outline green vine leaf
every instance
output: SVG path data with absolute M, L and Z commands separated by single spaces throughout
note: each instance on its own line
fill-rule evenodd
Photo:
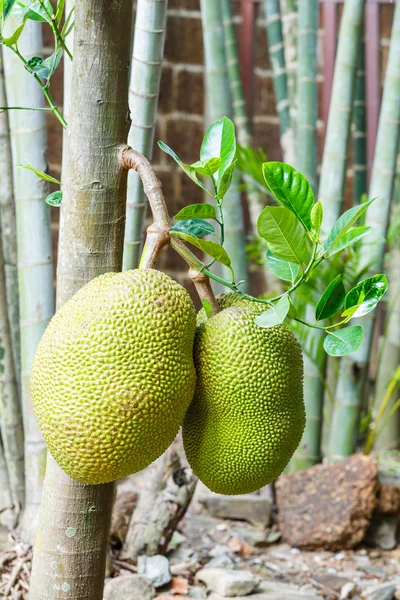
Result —
M 216 212 L 214 206 L 206 203 L 201 203 L 197 204 L 194 204 L 187 206 L 182 209 L 174 216 L 174 220 L 180 220 L 194 218 L 199 218 L 212 219 L 217 220 Z
M 300 268 L 299 264 L 282 259 L 276 256 L 268 249 L 266 256 L 268 266 L 274 275 L 283 280 L 292 282 L 293 283 L 299 274 Z
M 343 356 L 351 354 L 358 350 L 363 340 L 363 329 L 359 326 L 352 326 L 337 330 L 328 334 L 324 341 L 324 348 L 327 353 L 332 356 Z
M 209 235 L 215 235 L 216 233 L 214 226 L 210 223 L 201 219 L 195 218 L 190 219 L 180 220 L 175 223 L 171 229 L 171 232 L 181 232 L 186 233 L 195 237 L 203 237 Z
M 1 33 L 4 23 L 9 15 L 15 3 L 15 0 L 0 0 L 0 31 Z
M 334 224 L 326 242 L 325 247 L 325 252 L 331 248 L 334 244 L 336 245 L 339 241 L 350 229 L 353 225 L 366 211 L 375 199 L 373 199 L 365 203 L 351 208 L 341 215 Z
M 198 174 L 206 176 L 212 176 L 219 168 L 221 163 L 220 159 L 216 157 L 217 158 L 212 158 L 205 162 L 201 161 L 198 161 L 192 164 L 191 166 Z
M 377 274 L 362 281 L 346 295 L 344 303 L 344 312 L 342 316 L 361 317 L 367 314 L 373 310 L 386 292 L 388 285 L 386 276 L 382 274 Z
M 171 235 L 178 237 L 191 244 L 201 250 L 205 253 L 213 258 L 225 266 L 230 267 L 231 263 L 230 259 L 224 248 L 219 244 L 215 242 L 208 240 L 201 239 L 179 231 L 171 231 Z
M 263 209 L 257 221 L 258 232 L 261 237 L 266 240 L 268 246 L 272 253 L 279 258 L 301 265 L 305 260 L 308 252 L 306 234 L 303 228 L 294 213 L 289 209 L 282 207 L 272 207 L 268 206 Z
M 207 319 L 209 319 L 211 317 L 213 309 L 211 303 L 204 299 L 201 300 L 203 301 L 201 301 L 206 314 Z
M 30 165 L 26 165 L 18 164 L 15 166 L 20 167 L 31 171 L 34 173 L 40 178 L 46 181 L 54 183 L 61 185 L 61 182 L 49 175 L 37 169 L 36 169 Z
M 52 21 L 53 9 L 50 0 L 17 0 L 14 7 L 13 16 L 17 19 L 23 19 L 26 15 L 29 20 L 43 22 L 47 22 L 51 26 L 53 25 Z
M 205 133 L 200 150 L 200 158 L 203 163 L 217 156 L 220 160 L 220 166 L 215 175 L 216 182 L 220 182 L 226 171 L 232 164 L 235 159 L 236 149 L 235 127 L 232 121 L 227 116 L 213 123 Z
M 324 292 L 318 302 L 315 312 L 316 321 L 318 321 L 332 317 L 342 308 L 346 294 L 342 280 L 342 275 L 340 274 L 333 279 Z
M 191 179 L 208 194 L 213 197 L 213 194 L 210 193 L 207 188 L 197 177 L 197 172 L 192 166 L 182 162 L 180 158 L 177 155 L 168 145 L 161 141 L 158 141 L 158 145 L 162 151 L 171 156 L 185 173 Z
M 317 238 L 319 236 L 323 219 L 323 208 L 322 203 L 318 201 L 318 202 L 313 205 L 310 216 L 311 220 L 312 230 L 317 234 Z
M 221 200 L 227 192 L 232 182 L 233 177 L 236 164 L 236 161 L 233 161 L 231 165 L 227 168 L 221 177 L 218 181 L 217 190 L 217 198 Z
M 22 24 L 14 31 L 12 35 L 6 38 L 2 38 L 1 41 L 6 47 L 11 47 L 18 43 L 19 38 L 23 31 L 27 19 L 25 18 Z
M 60 207 L 62 203 L 62 192 L 60 191 L 55 191 L 47 196 L 45 201 L 48 205 L 56 207 Z
M 311 216 L 311 212 L 314 205 L 314 195 L 311 186 L 305 177 L 298 171 L 291 166 L 285 163 L 275 162 L 267 162 L 262 165 L 263 175 L 267 185 L 279 203 L 294 213 L 305 229 L 311 231 L 312 227 Z
M 288 314 L 290 307 L 290 302 L 288 294 L 284 294 L 281 298 L 266 311 L 260 315 L 255 318 L 255 323 L 259 326 L 263 328 L 269 328 L 278 325 L 283 322 Z
M 353 245 L 360 240 L 372 230 L 372 227 L 368 226 L 358 226 L 351 229 L 331 245 L 326 255 L 327 258 L 332 256 L 340 252 L 349 246 Z

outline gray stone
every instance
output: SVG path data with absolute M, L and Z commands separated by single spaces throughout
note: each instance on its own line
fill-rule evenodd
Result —
M 167 556 L 171 565 L 189 561 L 195 553 L 193 549 L 180 547 L 169 551 L 167 554 Z
M 155 589 L 149 580 L 142 576 L 131 574 L 133 575 L 126 575 L 111 579 L 106 582 L 104 589 L 104 600 L 121 600 L 122 598 L 125 600 L 136 600 L 140 597 L 140 600 L 152 600 L 155 596 Z
M 188 593 L 189 598 L 193 598 L 201 600 L 203 600 L 207 598 L 207 593 L 205 589 L 201 587 L 190 587 Z
M 236 530 L 238 537 L 246 542 L 252 546 L 257 547 L 263 547 L 273 543 L 279 540 L 282 534 L 278 531 L 266 532 L 258 530 L 254 530 L 242 527 Z
M 284 583 L 272 581 L 267 581 L 263 580 L 257 589 L 257 591 L 249 596 L 236 597 L 235 600 L 321 600 L 320 597 L 309 592 L 303 592 L 294 587 Z M 216 593 L 212 593 L 206 600 L 224 600 L 224 597 Z
M 200 503 L 206 508 L 210 515 L 214 517 L 248 521 L 256 526 L 267 527 L 271 521 L 272 509 L 272 503 L 268 498 L 246 494 L 247 495 L 229 496 L 207 496 L 199 499 Z
M 206 568 L 208 569 L 201 569 L 196 575 L 196 579 L 202 582 L 206 585 L 207 589 L 224 597 L 235 597 L 246 596 L 256 589 L 262 578 L 260 578 L 249 571 L 226 569 Z
M 373 516 L 368 530 L 366 536 L 366 542 L 371 545 L 376 546 L 385 550 L 390 550 L 395 548 L 397 544 L 400 519 L 399 517 L 381 516 Z
M 154 587 L 158 588 L 170 582 L 172 578 L 168 559 L 164 556 L 159 555 L 151 556 L 146 556 L 142 555 L 138 557 L 137 565 L 138 563 L 138 574 L 142 575 L 151 581 Z
M 220 556 L 216 556 L 206 563 L 203 568 L 222 568 L 231 567 L 235 564 L 233 560 L 230 556 L 226 555 L 218 555 Z
M 385 585 L 377 589 L 369 596 L 368 595 L 368 600 L 393 600 L 396 590 L 396 586 L 394 585 Z

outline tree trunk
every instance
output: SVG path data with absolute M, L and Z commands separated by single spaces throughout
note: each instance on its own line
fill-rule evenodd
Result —
M 121 146 L 125 144 L 130 124 L 128 109 L 129 60 L 131 45 L 132 1 L 126 0 L 112 3 L 107 0 L 81 0 L 76 6 L 74 55 L 69 125 L 66 134 L 66 157 L 64 165 L 64 193 L 61 214 L 57 287 L 57 307 L 61 306 L 88 281 L 105 272 L 121 270 L 122 258 L 127 175 L 119 160 Z M 102 600 L 108 535 L 113 497 L 114 483 L 96 486 L 83 485 L 69 478 L 49 456 L 35 548 L 31 583 L 30 600 L 53 599 Z
M 22 407 L 25 439 L 25 480 L 26 502 L 21 527 L 21 535 L 28 544 L 33 541 L 41 498 L 46 459 L 46 448 L 33 412 L 30 390 L 30 369 L 37 345 L 54 311 L 53 270 L 50 222 L 50 207 L 44 202 L 48 192 L 48 184 L 26 169 L 15 168 L 14 175 L 17 228 L 20 314 Z M 43 171 L 47 170 L 46 149 L 46 126 L 45 113 L 41 111 L 25 111 L 17 110 L 10 113 L 14 164 L 28 164 Z M 15 55 L 9 51 L 3 55 L 5 59 L 7 92 L 9 105 L 25 106 L 28 98 L 31 106 L 44 107 L 44 97 L 39 86 Z M 42 52 L 42 23 L 28 21 L 19 42 L 19 51 L 26 56 L 40 56 Z
M 229 86 L 222 19 L 221 4 L 212 0 L 200 0 L 202 21 L 204 49 L 207 104 L 207 117 L 211 123 L 223 117 L 232 115 L 232 105 Z M 235 175 L 224 202 L 227 208 L 225 212 L 225 248 L 230 257 L 235 274 L 236 280 L 247 280 L 247 266 L 245 250 L 245 237 L 243 213 L 238 179 Z M 225 277 L 230 278 L 230 271 L 224 266 L 223 270 Z M 241 286 L 242 291 L 246 291 L 246 285 Z
M 284 44 L 284 53 L 286 69 L 288 93 L 290 109 L 291 122 L 295 137 L 296 139 L 297 103 L 297 81 L 298 53 L 297 40 L 298 12 L 301 7 L 304 10 L 303 4 L 306 8 L 308 3 L 300 2 L 298 7 L 298 0 L 281 0 L 280 4 L 281 6 L 282 24 Z
M 19 385 L 21 376 L 20 359 L 20 336 L 17 255 L 16 218 L 15 211 L 11 144 L 9 124 L 9 115 L 7 111 L 0 113 L 0 163 L 1 167 L 0 188 L 0 218 L 2 233 L 1 239 L 3 254 L 6 283 L 6 294 L 9 318 L 15 375 Z M 0 48 L 0 106 L 7 106 L 7 99 L 4 78 L 2 53 L 4 48 Z
M 365 90 L 365 62 L 364 58 L 365 46 L 363 38 L 360 45 L 355 87 L 353 111 L 353 141 L 354 153 L 353 176 L 353 204 L 359 204 L 363 195 L 367 193 L 367 150 L 366 139 L 367 135 L 366 128 L 366 113 Z
M 378 272 L 382 268 L 386 242 L 386 234 L 390 213 L 390 205 L 396 168 L 400 115 L 400 77 L 400 3 L 396 3 L 388 61 L 385 80 L 369 194 L 369 198 L 377 198 L 366 213 L 365 224 L 373 228 L 366 241 L 362 243 L 360 254 L 360 268 L 368 265 L 369 275 Z M 356 353 L 342 358 L 338 381 L 330 440 L 330 458 L 334 459 L 351 454 L 355 449 L 358 431 L 359 416 L 368 375 L 369 358 L 374 328 L 376 311 L 373 311 L 362 319 L 364 338 L 361 346 Z M 359 320 L 354 319 L 354 325 Z
M 272 67 L 276 108 L 279 117 L 281 146 L 283 155 L 284 162 L 294 165 L 295 159 L 295 142 L 293 130 L 291 123 L 287 76 L 285 61 L 280 5 L 279 0 L 264 0 L 264 9 L 266 18 L 267 38 L 270 62 Z
M 341 213 L 346 175 L 347 153 L 354 93 L 354 88 L 360 45 L 365 0 L 347 0 L 344 4 L 344 9 L 340 27 L 339 38 L 335 66 L 331 100 L 326 133 L 319 188 L 319 199 L 322 203 L 324 208 L 324 226 L 328 232 Z
M 149 159 L 152 158 L 160 83 L 164 50 L 165 32 L 167 16 L 168 0 L 138 0 L 137 4 L 131 72 L 129 99 L 132 121 L 130 132 L 128 138 L 129 145 Z M 124 270 L 132 269 L 138 266 L 142 249 L 144 228 L 147 205 L 147 201 L 139 175 L 131 169 L 128 178 L 128 186 L 123 265 Z

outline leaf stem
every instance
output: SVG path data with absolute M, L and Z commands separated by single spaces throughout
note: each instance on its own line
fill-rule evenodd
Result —
M 49 91 L 43 83 L 38 75 L 31 69 L 29 64 L 21 54 L 17 47 L 9 46 L 11 50 L 15 53 L 22 62 L 29 73 L 33 75 L 34 78 L 37 82 L 41 88 L 46 99 L 50 107 L 51 112 L 54 114 L 64 128 L 67 128 L 67 123 L 56 105 Z

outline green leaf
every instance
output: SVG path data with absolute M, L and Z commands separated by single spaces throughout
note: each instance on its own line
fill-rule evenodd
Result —
M 217 220 L 215 208 L 214 206 L 209 204 L 203 203 L 194 204 L 187 206 L 182 209 L 174 216 L 174 220 L 179 220 L 193 218 L 199 218 L 212 219 Z
M 212 158 L 208 160 L 205 164 L 203 161 L 197 161 L 190 166 L 195 169 L 198 174 L 208 176 L 212 176 L 219 168 L 221 163 L 220 159 L 216 157 L 217 158 Z
M 180 167 L 194 182 L 211 196 L 214 197 L 208 190 L 204 184 L 197 178 L 197 174 L 195 169 L 190 165 L 183 163 L 179 157 L 176 154 L 168 145 L 161 141 L 158 141 L 158 145 L 160 149 L 172 157 L 177 163 Z
M 215 157 L 219 157 L 221 162 L 220 166 L 215 176 L 217 182 L 221 180 L 225 172 L 235 159 L 236 149 L 235 129 L 232 121 L 226 117 L 223 118 L 213 123 L 206 132 L 200 150 L 200 158 L 203 163 Z
M 268 162 L 263 164 L 262 168 L 264 178 L 269 188 L 279 203 L 293 212 L 305 228 L 310 232 L 312 227 L 311 217 L 311 213 L 314 203 L 314 195 L 310 185 L 306 178 L 298 171 L 291 166 L 285 163 L 275 162 Z
M 46 200 L 45 200 L 47 204 L 48 204 L 55 207 L 60 207 L 62 203 L 62 192 L 60 191 L 55 191 L 47 196 Z
M 346 316 L 350 314 L 354 317 L 361 317 L 372 311 L 381 299 L 386 291 L 388 284 L 386 276 L 382 274 L 377 274 L 362 281 L 354 288 L 348 292 L 345 298 L 344 306 L 345 312 L 357 306 L 357 310 L 353 313 L 349 312 Z
M 71 10 L 66 19 L 63 27 L 61 33 L 62 38 L 65 40 L 74 27 L 74 22 L 73 18 L 75 7 L 74 5 Z
M 312 229 L 319 235 L 320 232 L 323 219 L 323 208 L 322 203 L 318 201 L 318 202 L 313 205 L 310 216 L 311 220 Z
M 266 255 L 268 265 L 273 274 L 282 280 L 289 281 L 293 283 L 298 275 L 300 269 L 299 264 L 292 262 L 279 258 L 273 254 L 269 249 Z
M 262 172 L 262 164 L 267 161 L 267 158 L 264 151 L 260 148 L 255 150 L 249 146 L 245 146 L 237 145 L 237 151 L 236 155 L 237 161 L 237 168 L 244 174 L 249 176 L 258 189 L 265 193 L 270 190 L 269 189 L 265 182 Z
M 318 321 L 332 317 L 338 312 L 343 305 L 346 293 L 342 281 L 342 275 L 340 274 L 333 279 L 324 292 L 319 300 L 315 311 L 316 321 Z
M 352 326 L 337 330 L 328 334 L 324 341 L 324 348 L 327 353 L 332 356 L 344 356 L 356 352 L 362 343 L 363 337 L 363 329 L 359 326 Z
M 178 237 L 198 248 L 225 266 L 230 267 L 231 263 L 230 259 L 225 250 L 221 245 L 213 241 L 200 239 L 187 234 L 182 232 L 171 231 L 171 235 Z
M 47 181 L 61 185 L 61 182 L 47 174 L 29 165 L 26 165 L 18 164 L 15 166 L 20 167 L 31 171 L 34 173 L 40 178 L 46 181 Z
M 372 227 L 368 226 L 359 226 L 351 229 L 346 233 L 342 236 L 338 238 L 338 240 L 331 245 L 325 257 L 331 257 L 335 254 L 354 244 L 360 240 L 372 230 Z
M 37 57 L 32 57 L 28 62 L 29 65 L 32 71 L 36 73 L 39 77 L 45 79 L 49 79 L 52 75 L 60 62 L 62 55 L 62 51 L 61 49 L 44 59 Z
M 217 190 L 217 198 L 222 199 L 227 192 L 232 182 L 233 177 L 236 164 L 236 161 L 233 161 L 231 165 L 227 168 L 221 177 L 218 181 Z
M 26 20 L 25 18 L 23 22 L 15 31 L 14 31 L 12 35 L 6 38 L 2 38 L 2 42 L 5 46 L 10 47 L 14 45 L 18 42 L 20 36 L 25 26 Z
M 13 16 L 17 19 L 23 19 L 26 15 L 29 20 L 49 23 L 52 26 L 53 9 L 50 0 L 17 0 L 14 7 Z
M 175 223 L 171 229 L 171 231 L 180 231 L 196 237 L 201 237 L 216 233 L 214 226 L 210 223 L 201 219 L 194 218 L 192 219 L 180 220 L 176 223 Z
M 2 27 L 4 23 L 9 15 L 15 3 L 15 0 L 0 0 L 0 18 L 1 20 L 0 25 L 1 25 L 0 32 L 2 29 Z
M 259 235 L 266 241 L 271 252 L 279 258 L 300 264 L 305 261 L 307 254 L 307 244 L 306 233 L 294 214 L 289 209 L 282 207 L 274 207 L 266 206 L 259 216 L 257 224 Z
M 353 207 L 340 216 L 333 226 L 325 245 L 325 251 L 331 248 L 332 245 L 337 243 L 350 229 L 355 222 L 363 215 L 375 199 L 369 201 L 357 206 Z
M 279 300 L 266 311 L 260 315 L 255 318 L 255 323 L 259 326 L 263 328 L 269 328 L 277 325 L 283 322 L 287 315 L 289 311 L 290 306 L 290 302 L 288 294 L 284 294 Z
M 64 12 L 65 0 L 57 0 L 56 19 L 57 25 L 59 26 L 62 19 L 63 13 Z
M 211 317 L 213 309 L 212 306 L 207 300 L 204 299 L 201 301 L 206 314 L 207 319 L 209 319 Z

